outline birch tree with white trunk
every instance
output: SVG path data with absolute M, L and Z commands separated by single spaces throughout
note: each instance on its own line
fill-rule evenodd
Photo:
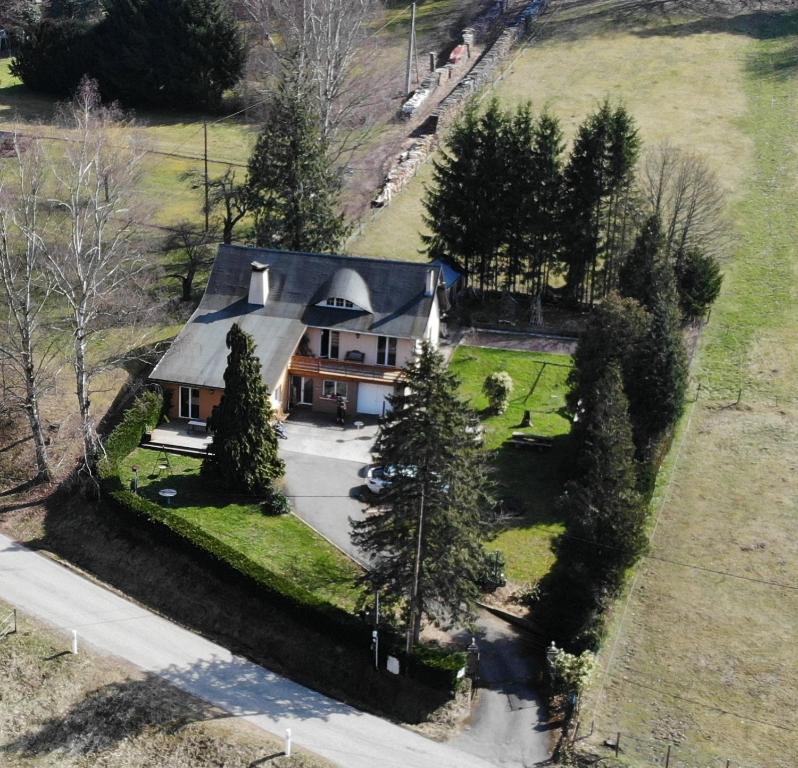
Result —
M 128 125 L 111 109 L 101 106 L 96 85 L 92 81 L 84 80 L 73 102 L 65 111 L 64 121 L 71 134 L 62 160 L 53 164 L 54 182 L 53 207 L 63 222 L 64 237 L 58 245 L 46 252 L 57 292 L 63 300 L 67 313 L 67 324 L 72 336 L 71 362 L 74 372 L 85 465 L 89 472 L 100 448 L 92 402 L 92 380 L 97 370 L 92 343 L 103 324 L 120 324 L 133 283 L 144 267 L 136 249 L 136 216 L 133 199 L 141 168 L 142 153 L 136 148 Z
M 51 310 L 54 284 L 47 266 L 47 236 L 52 224 L 46 201 L 47 162 L 41 143 L 34 141 L 22 147 L 15 136 L 13 143 L 13 154 L 0 172 L 0 288 L 3 300 L 2 312 L 4 323 L 0 332 L 0 354 L 12 376 L 5 395 L 26 414 L 34 446 L 37 481 L 49 481 L 52 475 L 41 409 L 41 398 L 52 382 L 52 374 L 57 352 L 56 342 L 48 328 L 47 313 Z

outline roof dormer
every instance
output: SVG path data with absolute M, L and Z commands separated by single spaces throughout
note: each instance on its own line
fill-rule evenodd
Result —
M 360 274 L 352 268 L 342 268 L 337 270 L 316 295 L 316 306 L 362 312 L 373 313 L 369 288 Z

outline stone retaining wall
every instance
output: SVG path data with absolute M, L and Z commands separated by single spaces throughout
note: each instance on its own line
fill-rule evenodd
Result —
M 372 207 L 379 208 L 389 205 L 394 195 L 406 185 L 437 146 L 441 138 L 456 119 L 468 99 L 495 77 L 501 65 L 516 42 L 526 35 L 535 19 L 545 10 L 549 0 L 531 0 L 518 15 L 512 19 L 494 42 L 484 53 L 472 69 L 439 104 L 430 117 L 409 141 L 407 145 L 389 170 L 379 191 L 372 201 Z M 500 0 L 477 19 L 474 24 L 463 32 L 464 43 L 471 43 L 488 29 L 480 21 L 493 23 L 504 6 L 504 2 Z

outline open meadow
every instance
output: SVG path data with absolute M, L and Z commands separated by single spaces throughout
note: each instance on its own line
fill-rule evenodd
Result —
M 622 733 L 619 765 L 663 765 L 670 744 L 672 766 L 763 768 L 794 766 L 798 748 L 795 692 L 798 688 L 798 404 L 798 14 L 788 3 L 703 2 L 651 4 L 621 0 L 554 2 L 536 39 L 520 52 L 493 91 L 507 105 L 530 99 L 537 110 L 545 106 L 561 118 L 567 136 L 603 98 L 622 99 L 637 120 L 644 145 L 666 140 L 707 157 L 727 194 L 733 241 L 723 263 L 725 281 L 692 366 L 691 402 L 659 479 L 651 530 L 652 545 L 613 614 L 594 681 L 580 708 L 579 746 L 613 764 L 615 753 L 602 745 Z M 421 246 L 420 197 L 427 167 L 390 208 L 376 215 L 352 248 L 374 250 L 395 242 L 394 254 L 411 259 Z

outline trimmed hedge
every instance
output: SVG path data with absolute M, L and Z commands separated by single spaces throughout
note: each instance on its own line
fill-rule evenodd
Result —
M 166 507 L 141 496 L 124 487 L 119 475 L 119 466 L 122 460 L 139 445 L 144 433 L 157 425 L 164 412 L 164 397 L 159 393 L 148 391 L 139 396 L 105 443 L 106 456 L 99 464 L 99 474 L 104 492 L 125 510 L 145 519 L 157 529 L 168 531 L 202 550 L 224 566 L 229 567 L 252 582 L 272 599 L 301 621 L 357 649 L 368 648 L 371 638 L 371 627 L 355 616 L 333 605 L 292 581 L 257 563 Z M 419 647 L 406 660 L 400 636 L 383 629 L 381 646 L 383 653 L 398 656 L 411 676 L 420 683 L 442 690 L 455 690 L 458 684 L 457 672 L 465 665 L 466 653 Z

